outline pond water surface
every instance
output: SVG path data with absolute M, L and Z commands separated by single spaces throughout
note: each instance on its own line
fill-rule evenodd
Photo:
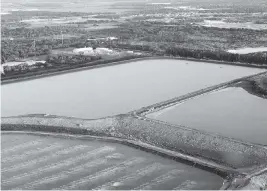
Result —
M 223 90 L 200 96 L 194 99 L 189 100 L 166 109 L 147 115 L 147 117 L 156 119 L 174 124 L 178 124 L 205 131 L 239 139 L 255 143 L 267 145 L 267 100 L 250 94 L 241 88 L 228 88 Z
M 49 114 L 65 116 L 70 116 L 82 118 L 97 118 L 115 115 L 125 113 L 166 100 L 204 88 L 241 77 L 258 73 L 264 71 L 260 69 L 209 63 L 178 60 L 158 59 L 160 60 L 147 60 L 132 62 L 131 63 L 99 68 L 64 74 L 4 85 L 1 86 L 2 94 L 2 104 L 1 108 L 2 116 L 10 116 L 30 114 Z
M 170 190 L 175 189 L 179 190 L 204 189 L 210 190 L 215 189 L 219 189 L 223 183 L 223 179 L 215 174 L 181 163 L 150 153 L 119 144 L 101 141 L 72 139 L 63 137 L 41 136 L 22 134 L 2 134 L 1 144 L 2 148 L 1 173 L 1 188 L 4 190 L 57 190 L 61 189 L 66 190 L 154 190 L 160 190 L 165 189 Z

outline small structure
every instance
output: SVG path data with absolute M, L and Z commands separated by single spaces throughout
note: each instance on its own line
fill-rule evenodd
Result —
M 42 60 L 40 61 L 36 61 L 30 60 L 28 61 L 23 61 L 11 62 L 7 62 L 3 64 L 1 64 L 1 73 L 4 74 L 5 74 L 5 72 L 13 70 L 17 71 L 20 70 L 25 70 L 27 68 L 33 68 L 37 67 L 35 65 L 39 63 L 44 64 L 47 62 Z
M 79 55 L 95 56 L 100 55 L 108 55 L 117 54 L 117 52 L 113 50 L 106 48 L 98 48 L 86 47 L 84 48 L 78 48 L 73 50 L 73 53 Z
M 92 47 L 86 47 L 84 48 L 78 48 L 73 50 L 73 53 L 78 55 L 82 55 L 95 56 L 96 55 Z
M 104 37 L 102 38 L 95 38 L 87 39 L 87 41 L 91 41 L 104 40 L 118 40 L 118 38 L 116 37 Z
M 3 65 L 1 63 L 1 69 L 0 67 L 1 73 L 1 74 L 5 74 Z

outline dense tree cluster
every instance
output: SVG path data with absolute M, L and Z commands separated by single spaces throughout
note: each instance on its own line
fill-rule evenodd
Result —
M 6 27 L 2 27 L 2 38 L 6 38 L 15 37 L 16 39 L 18 38 L 29 39 L 33 39 L 33 38 L 37 39 L 40 37 L 47 37 L 53 38 L 53 35 L 60 35 L 61 33 L 66 34 L 73 34 L 77 35 L 86 34 L 88 31 L 85 30 L 76 26 L 67 25 L 59 25 L 57 26 L 47 26 L 35 28 L 18 27 L 13 29 L 11 28 Z
M 222 51 L 211 51 L 207 50 L 199 51 L 176 47 L 171 47 L 167 48 L 165 53 L 168 55 L 186 57 L 188 57 L 200 59 L 207 59 L 223 61 L 232 62 L 238 62 L 251 63 L 261 65 L 267 64 L 267 52 L 260 53 L 242 54 L 233 54 L 228 52 Z
M 57 55 L 50 55 L 48 56 L 46 61 L 54 65 L 65 65 L 84 64 L 93 61 L 101 59 L 101 57 L 99 56 L 90 56 L 80 55 L 64 54 L 61 54 Z
M 2 41 L 1 53 L 1 57 L 2 63 L 9 61 L 14 61 L 29 57 L 37 55 L 42 55 L 47 54 L 51 51 L 54 46 L 48 43 L 38 42 L 34 47 L 33 45 L 33 41 L 26 40 L 22 40 L 20 41 Z
M 49 54 L 46 59 L 46 62 L 38 62 L 38 60 L 35 64 L 31 65 L 28 65 L 27 62 L 17 65 L 5 65 L 3 68 L 4 72 L 3 76 L 17 75 L 18 74 L 25 73 L 33 71 L 37 71 L 41 69 L 54 68 L 71 66 L 76 65 L 85 64 L 98 60 L 102 59 L 101 58 L 100 56 L 91 56 L 77 55 L 65 54 L 51 55 Z
M 53 40 L 49 39 L 46 39 L 35 41 L 35 47 L 34 45 L 34 41 L 32 40 L 13 40 L 15 41 L 7 40 L 2 40 L 1 55 L 1 59 L 3 64 L 5 61 L 14 61 L 33 56 L 46 55 L 50 53 L 52 49 L 65 48 L 72 47 L 76 48 L 80 48 L 86 46 L 86 41 L 87 40 L 82 37 L 78 38 L 74 38 L 64 39 L 63 43 L 62 45 L 62 40 L 58 39 Z
M 40 74 L 58 71 L 61 71 L 73 68 L 77 68 L 82 66 L 95 65 L 107 64 L 111 62 L 112 61 L 114 62 L 126 60 L 131 60 L 129 59 L 144 57 L 143 55 L 128 55 L 126 56 L 120 57 L 108 60 L 103 59 L 95 60 L 93 63 L 94 57 L 90 62 L 82 64 L 66 64 L 62 62 L 61 63 L 60 59 L 58 64 L 54 64 L 46 62 L 47 63 L 38 63 L 35 65 L 28 67 L 30 66 L 25 66 L 25 64 L 18 66 L 16 66 L 14 70 L 9 70 L 4 73 L 5 74 L 1 73 L 2 80 L 4 80 L 22 77 L 28 76 L 32 76 Z M 52 59 L 53 56 L 47 59 Z
M 37 69 L 51 67 L 51 64 L 50 64 L 46 62 L 45 63 L 41 62 L 37 62 L 33 65 L 29 65 L 26 63 L 21 64 L 17 65 L 10 65 L 12 66 L 7 65 L 3 67 L 4 73 L 3 75 L 18 74 L 23 72 L 27 72 L 36 70 Z
M 124 49 L 134 50 L 145 51 L 153 51 L 153 47 L 152 47 L 148 45 L 141 45 L 135 44 L 119 43 L 113 43 L 111 47 L 119 48 Z

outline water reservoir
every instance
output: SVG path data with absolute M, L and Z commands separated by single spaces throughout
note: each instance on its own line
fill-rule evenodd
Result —
M 2 94 L 2 116 L 12 116 L 30 114 L 49 114 L 65 116 L 70 116 L 89 119 L 110 116 L 125 113 L 153 104 L 192 92 L 197 90 L 241 77 L 258 73 L 264 71 L 261 69 L 250 68 L 244 67 L 180 60 L 161 59 L 153 60 L 150 59 L 118 65 L 93 69 L 42 78 L 3 85 L 1 86 Z
M 186 126 L 208 132 L 215 133 L 229 137 L 231 137 L 250 142 L 267 145 L 267 141 L 266 137 L 267 133 L 267 100 L 257 96 L 250 94 L 241 88 L 228 88 L 214 92 L 194 98 L 165 109 L 147 115 L 147 117 L 156 119 L 174 124 Z
M 59 137 L 47 136 L 36 134 L 35 135 L 10 133 L 3 133 L 1 143 L 2 148 L 1 153 L 1 189 L 6 190 L 12 189 L 19 190 L 48 190 L 52 189 L 77 190 L 128 190 L 132 189 L 153 190 L 157 189 L 161 190 L 182 189 L 208 189 L 206 190 L 219 189 L 222 185 L 223 179 L 217 175 L 209 172 L 146 152 L 123 145 L 104 141 L 88 140 L 70 139 L 67 137 Z

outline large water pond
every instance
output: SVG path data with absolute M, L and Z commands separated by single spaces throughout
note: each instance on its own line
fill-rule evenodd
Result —
M 21 134 L 2 134 L 1 167 L 1 188 L 4 190 L 68 190 L 160 190 L 174 190 L 219 189 L 223 183 L 223 179 L 215 174 L 156 155 L 119 144 L 92 140 L 64 139 L 64 137 L 41 136 Z
M 267 145 L 267 141 L 266 137 L 267 133 L 267 100 L 250 94 L 241 88 L 227 88 L 227 89 L 204 95 L 198 97 L 171 107 L 148 115 L 148 117 L 160 120 L 174 124 L 178 124 L 205 131 L 239 139 L 255 143 Z
M 2 112 L 2 116 L 10 116 L 30 114 L 50 114 L 83 118 L 97 118 L 115 115 L 125 113 L 166 100 L 210 86 L 237 78 L 262 72 L 263 70 L 259 69 L 209 63 L 177 60 L 160 59 L 158 60 L 145 60 L 124 64 L 64 74 L 10 84 L 2 85 L 2 104 L 1 108 Z

